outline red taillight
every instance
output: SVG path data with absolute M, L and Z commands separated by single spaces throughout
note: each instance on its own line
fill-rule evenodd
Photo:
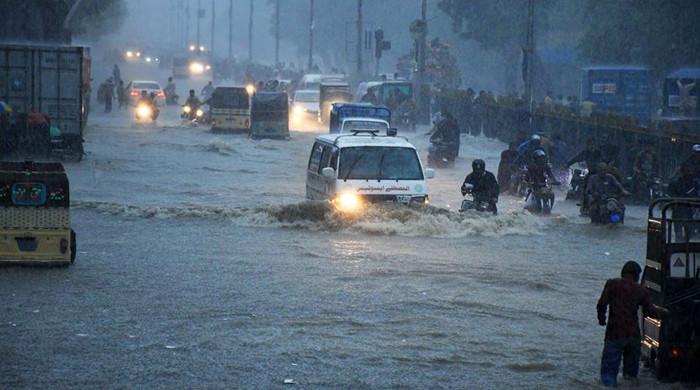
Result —
M 165 95 L 163 91 L 159 91 L 156 96 L 159 97 L 165 97 Z
M 60 244 L 60 250 L 62 254 L 65 254 L 67 252 L 68 248 L 68 240 L 64 239 L 61 239 Z
M 670 352 L 672 358 L 679 358 L 681 355 L 681 350 L 677 348 L 672 348 Z
M 139 96 L 139 92 L 137 91 L 131 91 L 130 94 L 130 96 L 134 97 L 138 97 Z

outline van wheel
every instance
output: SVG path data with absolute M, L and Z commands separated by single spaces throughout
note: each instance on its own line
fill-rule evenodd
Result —
M 71 229 L 70 241 L 71 259 L 70 263 L 73 264 L 76 258 L 77 250 L 77 246 L 76 237 L 75 233 L 73 229 Z

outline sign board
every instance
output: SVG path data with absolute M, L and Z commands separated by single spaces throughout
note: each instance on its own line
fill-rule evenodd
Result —
M 697 274 L 700 269 L 700 253 L 673 253 L 670 257 L 669 261 L 670 277 L 675 278 L 692 278 Z
M 617 92 L 617 85 L 614 83 L 593 83 L 592 86 L 592 93 L 595 94 L 616 94 Z

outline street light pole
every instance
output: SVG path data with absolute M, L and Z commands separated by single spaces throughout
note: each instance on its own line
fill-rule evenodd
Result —
M 417 123 L 425 123 L 429 115 L 428 108 L 429 103 L 427 101 L 424 89 L 425 79 L 426 48 L 427 24 L 427 0 L 422 0 L 421 9 L 421 22 L 423 30 L 419 36 L 416 43 L 417 57 L 416 87 L 414 89 L 416 95 L 417 117 Z
M 249 62 L 253 62 L 253 21 L 254 5 L 254 1 L 250 0 L 249 9 L 249 17 L 248 40 L 248 45 L 249 53 L 248 58 Z
M 310 0 L 310 10 L 309 33 L 309 43 L 308 62 L 307 66 L 310 72 L 313 66 L 313 42 L 314 18 L 314 0 Z
M 231 61 L 232 59 L 232 52 L 233 30 L 233 0 L 229 0 L 229 4 L 228 17 L 229 24 L 228 45 L 228 60 Z
M 525 78 L 525 97 L 527 100 L 529 112 L 532 113 L 534 104 L 534 81 L 535 51 L 534 28 L 534 0 L 528 0 L 528 13 L 527 32 L 525 60 L 526 67 Z
M 362 56 L 363 44 L 363 19 L 362 0 L 358 0 L 357 3 L 357 59 L 357 77 L 359 81 L 362 77 L 363 71 L 363 60 Z
M 211 39 L 210 48 L 210 52 L 213 59 L 214 54 L 215 34 L 215 1 L 213 0 L 211 2 L 211 34 L 210 41 Z
M 197 46 L 198 48 L 201 44 L 200 37 L 201 11 L 201 0 L 197 0 L 197 10 L 196 17 L 197 15 L 196 34 L 196 40 Z
M 276 0 L 275 7 L 275 67 L 279 66 L 279 47 L 280 37 L 279 33 L 280 15 L 280 0 Z

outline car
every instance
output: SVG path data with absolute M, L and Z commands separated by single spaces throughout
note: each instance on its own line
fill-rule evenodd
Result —
M 316 137 L 312 147 L 307 167 L 306 197 L 311 200 L 321 200 L 330 201 L 340 212 L 359 213 L 368 203 L 383 202 L 391 202 L 408 205 L 412 204 L 429 205 L 428 187 L 425 180 L 434 177 L 434 171 L 428 168 L 424 169 L 415 147 L 404 137 L 395 136 L 395 128 L 386 135 L 380 135 L 378 131 L 361 130 L 348 134 L 327 134 Z
M 314 90 L 297 90 L 294 95 L 291 112 L 292 114 L 292 122 L 297 123 L 301 123 L 307 120 L 319 121 L 320 103 L 320 91 L 316 89 Z
M 160 106 L 165 105 L 165 94 L 159 83 L 155 81 L 141 80 L 135 80 L 128 83 L 125 89 L 128 96 L 130 105 L 135 106 L 140 96 L 142 91 L 147 91 L 147 93 L 156 92 L 156 104 Z

